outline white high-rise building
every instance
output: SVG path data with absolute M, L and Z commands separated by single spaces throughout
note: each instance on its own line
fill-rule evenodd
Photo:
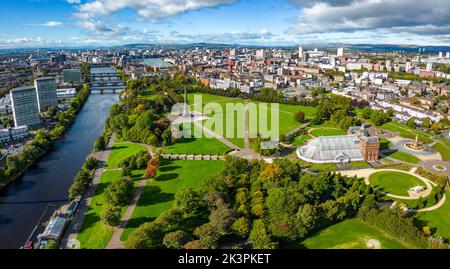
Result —
M 301 47 L 300 46 L 298 50 L 299 56 L 300 60 L 301 59 L 303 55 L 303 48 Z
M 426 71 L 431 72 L 433 68 L 433 63 L 432 62 L 428 62 L 426 66 Z
M 32 129 L 36 129 L 40 127 L 40 117 L 37 94 L 35 87 L 22 87 L 18 88 L 11 89 L 11 101 L 13 112 L 14 123 L 16 127 L 25 125 Z
M 439 58 L 443 58 L 443 52 L 439 52 Z
M 44 77 L 40 78 L 36 78 L 34 82 L 38 100 L 38 106 L 40 111 L 42 112 L 46 110 L 50 107 L 56 108 L 58 105 L 56 85 L 56 81 L 54 77 Z
M 344 55 L 344 48 L 338 48 L 337 51 L 337 57 L 343 57 Z
M 446 58 L 450 58 L 450 52 L 447 52 L 446 54 Z
M 405 65 L 405 70 L 406 72 L 410 72 L 411 68 L 411 62 L 409 61 L 407 61 Z

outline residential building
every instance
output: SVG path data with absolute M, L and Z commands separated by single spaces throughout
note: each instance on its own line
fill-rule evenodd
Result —
M 45 77 L 43 78 L 37 78 L 34 83 L 37 95 L 39 111 L 44 112 L 42 111 L 46 111 L 49 107 L 53 107 L 56 108 L 58 104 L 56 89 L 56 81 L 54 77 Z
M 11 90 L 11 100 L 13 112 L 14 122 L 15 126 L 20 126 L 27 125 L 30 129 L 40 128 L 40 117 L 38 101 L 36 91 L 34 87 L 21 87 L 19 88 L 15 88 Z
M 64 69 L 63 72 L 63 79 L 64 83 L 69 83 L 80 84 L 82 81 L 81 74 L 81 70 L 79 69 Z

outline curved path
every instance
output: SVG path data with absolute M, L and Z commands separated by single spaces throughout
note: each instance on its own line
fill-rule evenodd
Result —
M 364 178 L 367 185 L 371 185 L 370 181 L 369 179 L 372 174 L 379 172 L 387 171 L 388 172 L 396 172 L 405 173 L 410 175 L 416 177 L 424 182 L 426 186 L 426 191 L 420 196 L 424 197 L 428 196 L 431 192 L 433 187 L 432 188 L 432 184 L 434 185 L 431 181 L 413 172 L 415 171 L 414 167 L 411 171 L 403 171 L 392 169 L 376 169 L 370 168 L 368 169 L 353 170 L 345 171 L 340 171 L 341 175 L 362 177 Z M 419 198 L 417 197 L 403 196 L 395 195 L 387 193 L 381 192 L 384 194 L 389 197 L 398 199 L 407 200 L 416 200 Z
M 441 199 L 438 203 L 433 206 L 427 208 L 417 209 L 408 209 L 409 212 L 418 213 L 425 212 L 429 212 L 437 209 L 441 207 L 445 204 L 446 200 L 446 194 L 444 193 L 443 197 Z

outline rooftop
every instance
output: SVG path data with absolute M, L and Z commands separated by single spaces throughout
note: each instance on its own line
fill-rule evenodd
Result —
M 31 90 L 35 91 L 35 87 L 33 86 L 23 86 L 25 87 L 20 87 L 12 89 L 11 92 L 27 91 Z
M 96 74 L 109 73 L 115 74 L 117 73 L 115 69 L 111 67 L 94 67 L 90 69 L 90 73 L 92 74 Z

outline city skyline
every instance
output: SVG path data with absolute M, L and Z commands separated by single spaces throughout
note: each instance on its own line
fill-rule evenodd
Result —
M 271 46 L 328 43 L 338 43 L 355 44 L 359 43 L 382 44 L 447 45 L 450 41 L 450 2 L 443 0 L 430 0 L 425 4 L 410 0 L 406 0 L 399 2 L 391 0 L 365 0 L 361 1 L 341 0 L 320 0 L 314 1 L 292 0 L 259 1 L 253 0 L 122 0 L 118 1 L 104 0 L 87 1 L 79 0 L 23 0 L 15 1 L 7 0 L 1 2 L 0 6 L 6 15 L 0 18 L 0 48 L 103 46 L 110 46 L 139 43 L 185 44 L 197 42 Z

